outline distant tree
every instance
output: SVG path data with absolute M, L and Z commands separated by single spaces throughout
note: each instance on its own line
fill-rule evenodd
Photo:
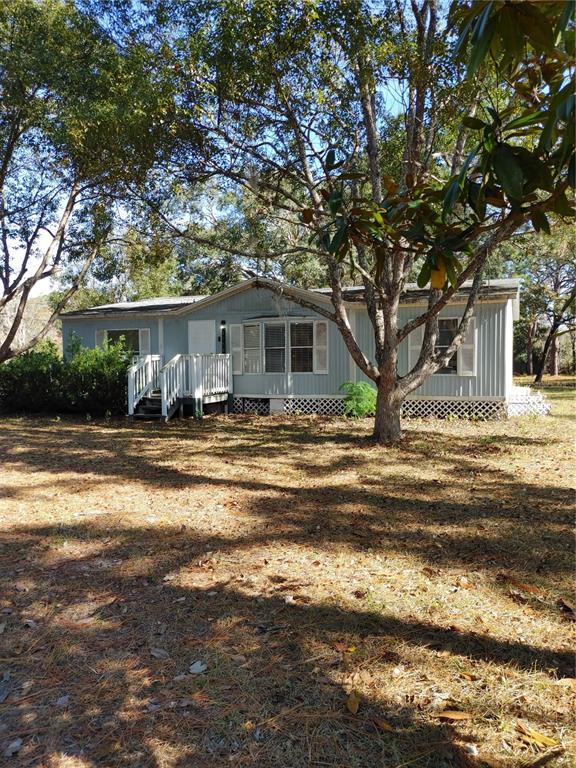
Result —
M 502 276 L 518 276 L 522 278 L 521 293 L 521 319 L 516 338 L 519 347 L 523 348 L 526 358 L 526 374 L 536 374 L 536 382 L 540 382 L 551 356 L 551 373 L 558 374 L 558 344 L 561 336 L 576 329 L 576 234 L 573 228 L 555 222 L 550 235 L 528 231 L 517 236 L 501 246 L 495 255 L 499 262 Z M 540 353 L 536 354 L 536 346 L 540 346 Z M 534 358 L 536 362 L 535 371 L 533 367 Z
M 142 183 L 149 167 L 162 155 L 169 142 L 167 129 L 174 106 L 168 81 L 161 78 L 162 70 L 154 66 L 153 54 L 142 45 L 116 46 L 91 18 L 77 11 L 72 3 L 61 0 L 40 3 L 33 0 L 4 0 L 0 5 L 0 310 L 8 321 L 0 341 L 0 362 L 28 349 L 45 336 L 57 316 L 80 285 L 89 268 L 109 240 L 118 211 L 117 204 L 130 187 Z M 50 318 L 35 335 L 19 347 L 16 342 L 27 302 L 35 285 L 53 278 L 61 269 L 74 264 L 74 279 L 59 296 Z

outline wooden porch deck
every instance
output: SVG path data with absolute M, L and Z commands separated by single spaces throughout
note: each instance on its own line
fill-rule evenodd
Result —
M 192 405 L 196 414 L 202 414 L 204 404 L 219 402 L 227 402 L 232 390 L 231 360 L 229 354 L 202 354 L 190 355 L 178 354 L 164 365 L 159 355 L 146 355 L 137 360 L 128 370 L 128 415 L 137 418 L 160 418 L 167 421 L 186 404 Z

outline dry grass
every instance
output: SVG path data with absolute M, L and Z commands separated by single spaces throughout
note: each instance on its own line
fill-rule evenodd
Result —
M 370 768 L 549 765 L 568 767 L 572 763 L 574 684 L 571 579 L 574 565 L 571 537 L 573 411 L 570 391 L 556 393 L 554 416 L 497 423 L 410 422 L 401 448 L 375 449 L 362 440 L 370 424 L 320 419 L 217 418 L 159 425 L 5 418 L 0 434 L 1 475 L 0 700 L 0 764 L 52 768 L 217 766 Z M 519 721 L 565 748 L 559 757 L 517 729 Z M 447 709 L 466 712 L 468 720 L 443 721 L 438 714 Z M 360 697 L 357 715 L 345 707 L 351 690 Z M 1 756 L 15 738 L 23 741 L 18 755 Z M 201 675 L 187 672 L 195 660 L 208 665 Z

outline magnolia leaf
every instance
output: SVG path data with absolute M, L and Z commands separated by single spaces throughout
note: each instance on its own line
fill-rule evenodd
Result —
M 306 223 L 311 223 L 313 220 L 314 216 L 314 212 L 311 208 L 307 208 L 302 211 L 302 215 L 303 219 Z
M 551 231 L 549 222 L 544 212 L 542 211 L 534 211 L 531 215 L 530 219 L 535 231 L 538 232 L 543 231 L 550 236 Z
M 525 738 L 523 739 L 542 747 L 552 747 L 557 746 L 559 742 L 531 728 L 521 721 L 519 720 L 516 725 L 516 730 Z
M 544 114 L 540 111 L 536 112 L 529 112 L 513 120 L 504 127 L 503 130 L 513 130 L 518 128 L 544 122 Z
M 437 717 L 441 719 L 453 721 L 457 721 L 468 720 L 472 719 L 472 715 L 466 712 L 457 710 L 445 710 L 438 713 Z
M 506 144 L 498 144 L 495 149 L 492 158 L 492 163 L 496 176 L 507 196 L 512 200 L 520 200 L 522 196 L 524 181 L 524 176 L 522 168 L 518 160 L 511 147 Z
M 169 659 L 169 653 L 165 649 L 159 648 L 152 648 L 150 651 L 151 656 L 157 659 L 164 660 Z
M 348 696 L 346 703 L 346 707 L 351 714 L 355 715 L 358 713 L 360 702 L 360 696 L 357 690 L 353 689 Z
M 473 116 L 469 115 L 469 116 L 464 117 L 463 122 L 462 120 L 464 126 L 473 129 L 481 129 L 487 126 L 487 123 Z
M 468 64 L 468 71 L 467 73 L 469 78 L 475 75 L 477 71 L 486 57 L 491 46 L 496 28 L 496 19 L 492 18 L 486 25 L 482 35 L 472 49 Z M 492 3 L 488 3 L 485 11 L 489 11 Z
M 445 189 L 442 219 L 446 220 L 447 215 L 451 212 L 460 196 L 462 191 L 462 189 L 458 179 L 453 179 L 447 186 Z
M 431 267 L 430 263 L 426 260 L 422 266 L 421 270 L 417 278 L 417 284 L 419 288 L 425 288 L 430 281 L 431 277 Z

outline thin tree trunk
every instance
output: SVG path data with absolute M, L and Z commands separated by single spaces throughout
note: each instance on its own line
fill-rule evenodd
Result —
M 527 347 L 526 374 L 532 377 L 533 373 L 533 342 L 535 333 L 536 325 L 535 321 L 528 326 Z
M 536 374 L 534 382 L 537 383 L 541 383 L 546 366 L 551 346 L 557 330 L 557 326 L 553 325 L 550 330 L 545 342 L 541 358 L 536 367 Z
M 549 371 L 552 376 L 559 376 L 559 357 L 560 347 L 558 337 L 555 335 L 552 340 L 550 350 L 550 360 Z

